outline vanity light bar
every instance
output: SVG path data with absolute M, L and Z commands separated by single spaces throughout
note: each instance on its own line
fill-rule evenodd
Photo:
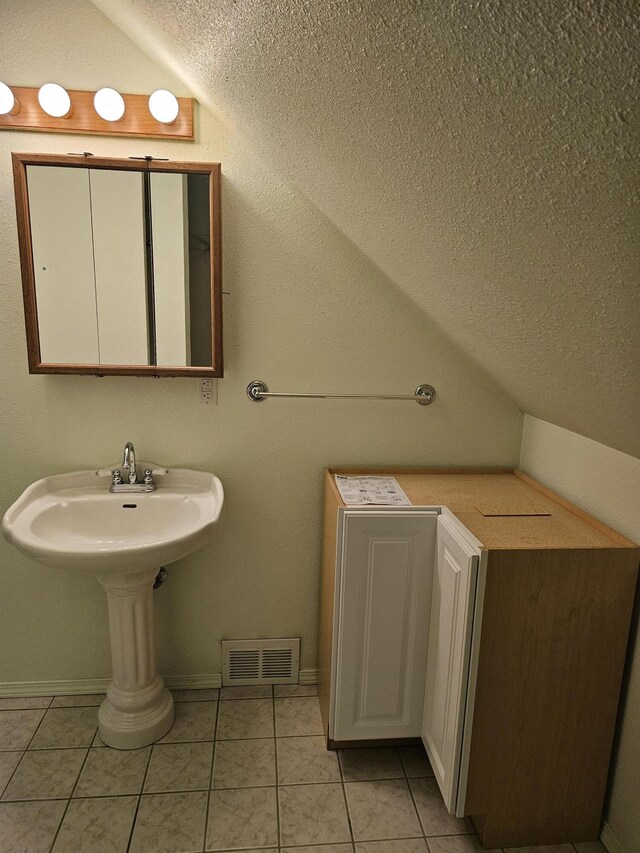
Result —
M 0 130 L 6 129 L 155 138 L 170 138 L 190 141 L 194 140 L 193 115 L 193 99 L 176 97 L 165 90 L 159 90 L 151 95 L 121 94 L 112 89 L 101 89 L 97 93 L 81 90 L 66 90 L 57 84 L 46 84 L 40 88 L 11 86 L 0 84 Z M 47 92 L 57 97 L 57 107 L 51 107 L 56 116 L 48 112 Z M 66 106 L 65 114 L 61 114 L 61 104 Z M 158 102 L 162 105 L 159 111 L 156 106 Z

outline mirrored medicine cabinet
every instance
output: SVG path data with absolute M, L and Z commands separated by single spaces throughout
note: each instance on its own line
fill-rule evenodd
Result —
M 31 373 L 162 376 L 223 376 L 220 186 L 220 164 L 16 153 L 12 154 L 29 365 Z

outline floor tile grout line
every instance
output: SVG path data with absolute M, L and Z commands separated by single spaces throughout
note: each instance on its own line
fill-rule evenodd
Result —
M 24 803 L 41 802 L 57 800 L 66 800 L 71 798 L 71 794 L 58 796 L 54 795 L 34 797 L 24 797 L 8 799 L 3 799 L 4 795 L 8 792 L 8 789 L 24 758 L 28 755 L 36 755 L 42 751 L 32 750 L 30 752 L 24 751 L 19 761 L 11 775 L 4 789 L 0 790 L 0 804 L 11 803 Z M 90 747 L 75 747 L 73 748 L 67 748 L 67 752 L 74 748 L 77 751 L 92 749 Z M 87 755 L 85 755 L 76 779 L 76 784 L 84 765 Z M 47 751 L 61 751 L 53 749 Z M 75 791 L 75 782 L 73 788 Z
M 310 846 L 314 848 L 319 847 L 330 847 L 335 846 L 348 845 L 354 848 L 354 843 L 346 841 L 344 842 L 339 842 L 332 841 L 328 842 L 315 842 L 311 845 L 307 844 L 293 844 L 287 845 L 280 850 L 305 849 Z M 216 851 L 216 853 L 242 853 L 242 851 Z M 395 839 L 380 839 L 383 841 L 397 840 Z M 369 843 L 368 839 L 366 842 L 356 842 L 359 843 Z M 377 839 L 373 841 L 378 841 Z
M 274 765 L 275 775 L 276 811 L 277 846 L 279 851 L 282 845 L 282 840 L 280 814 L 280 798 L 279 791 L 280 785 L 278 765 L 277 737 L 275 695 L 275 686 L 272 685 L 273 726 Z
M 226 698 L 212 698 L 208 699 L 200 698 L 182 698 L 174 700 L 174 704 L 194 704 L 198 703 L 243 701 L 265 699 L 306 699 L 317 698 L 317 694 L 309 694 L 311 695 L 267 696 L 237 696 Z M 34 710 L 47 710 L 51 709 L 60 710 L 85 707 L 99 707 L 103 702 L 78 703 L 76 704 L 72 703 L 61 705 L 54 705 L 53 703 L 59 696 L 54 696 L 49 700 L 49 704 L 36 708 L 32 707 L 18 708 L 0 708 L 0 712 L 5 711 Z
M 266 700 L 274 698 L 273 689 L 273 685 L 271 685 L 272 690 L 270 695 L 248 696 L 235 696 L 228 698 L 222 698 L 218 701 L 236 701 L 257 700 L 262 699 Z M 303 697 L 296 697 L 299 698 L 305 698 Z
M 355 853 L 355 840 L 351 814 L 346 791 L 342 760 L 341 750 L 337 749 L 337 756 L 340 774 L 341 784 L 347 819 L 352 847 Z
M 91 748 L 98 731 L 97 723 L 95 724 L 94 733 L 88 746 L 84 744 L 80 743 L 64 745 L 56 745 L 41 747 L 33 746 L 33 743 L 41 727 L 47 718 L 48 712 L 83 710 L 88 711 L 93 710 L 95 706 L 82 706 L 78 708 L 64 708 L 50 707 L 46 709 L 44 714 L 25 750 L 31 752 L 61 749 Z
M 225 699 L 220 701 L 228 703 L 235 702 L 263 702 L 265 703 L 274 701 L 274 697 L 272 693 L 268 695 L 257 696 L 235 697 Z
M 416 802 L 414 791 L 405 765 L 399 750 L 398 751 L 402 766 L 405 773 L 406 781 L 409 792 L 418 821 L 420 827 L 428 849 L 430 852 L 430 846 L 427 841 L 426 830 Z
M 55 700 L 60 698 L 69 699 L 75 696 L 82 697 L 90 694 L 57 694 L 50 697 L 1 697 L 8 699 L 18 699 L 47 698 L 49 704 L 38 707 L 10 708 L 0 708 L 0 712 L 5 711 L 32 710 L 65 709 L 83 707 L 99 707 L 106 696 L 106 692 L 102 697 L 101 701 L 86 703 L 81 702 L 58 705 L 54 704 Z M 236 696 L 229 698 L 214 697 L 207 699 L 197 697 L 174 699 L 174 704 L 203 703 L 214 701 L 242 701 L 256 699 L 306 699 L 319 698 L 317 693 L 305 695 L 298 694 L 282 695 L 276 696 L 274 691 L 271 696 Z M 201 688 L 204 689 L 220 690 L 223 688 Z M 271 685 L 272 688 L 278 685 Z
M 52 850 L 56 842 L 68 811 L 71 804 L 73 795 L 78 785 L 79 780 L 89 755 L 91 748 L 91 744 L 95 738 L 98 730 L 97 724 L 95 730 L 86 749 L 85 755 L 73 786 L 70 793 L 65 807 L 49 848 L 49 850 Z
M 21 804 L 36 803 L 65 802 L 71 798 L 64 796 L 49 796 L 45 798 L 29 799 L 6 800 L 0 803 L 0 806 Z
M 467 838 L 470 836 L 478 835 L 474 830 L 462 833 L 440 832 L 435 835 L 425 836 L 427 841 L 442 838 Z M 489 849 L 498 851 L 502 851 L 504 848 L 482 848 L 487 850 Z M 535 850 L 540 845 L 534 845 Z M 543 847 L 550 846 L 548 845 L 543 845 Z M 530 847 L 528 844 L 525 848 Z
M 273 783 L 267 785 L 251 785 L 222 788 L 215 788 L 199 787 L 186 789 L 182 788 L 169 789 L 156 791 L 142 791 L 140 795 L 135 793 L 114 793 L 86 795 L 71 798 L 77 800 L 97 800 L 115 798 L 122 798 L 142 796 L 156 796 L 173 795 L 183 793 L 206 793 L 211 792 L 259 790 L 276 787 Z M 283 788 L 309 788 L 328 785 L 341 785 L 341 780 L 330 781 L 285 783 L 277 786 Z M 40 802 L 72 799 L 66 796 L 48 796 L 35 798 L 24 798 L 2 801 L 2 804 Z M 359 780 L 355 782 L 346 782 L 345 785 L 375 782 L 380 781 L 399 781 L 397 780 Z M 454 837 L 465 835 L 474 834 L 472 830 L 464 833 L 441 833 L 442 837 L 450 835 Z
M 84 748 L 76 746 L 65 746 L 58 745 L 54 746 L 29 748 L 29 752 L 38 752 L 52 750 Z M 175 741 L 169 741 L 160 745 L 207 743 L 212 743 L 213 739 L 207 738 L 206 739 Z M 271 739 L 271 737 L 263 737 L 237 738 L 215 738 L 220 742 L 236 742 L 250 740 L 256 740 Z M 318 732 L 317 734 L 309 735 L 287 735 L 281 736 L 277 739 L 303 738 L 320 737 L 324 733 Z M 28 751 L 20 748 L 12 749 L 0 749 L 0 753 Z M 107 745 L 91 743 L 90 748 L 105 748 Z M 208 700 L 211 702 L 217 702 L 217 700 Z M 60 710 L 70 710 L 65 708 Z
M 18 707 L 8 707 L 4 708 L 0 707 L 0 714 L 5 712 L 26 711 L 37 711 L 41 710 L 46 712 L 50 707 L 55 697 L 51 696 L 52 697 L 2 697 L 0 701 L 7 700 L 15 701 L 16 700 L 27 700 L 35 698 L 49 699 L 47 705 Z
M 139 794 L 137 796 L 136 806 L 126 847 L 126 853 L 130 850 L 131 845 L 133 838 L 134 831 L 141 803 L 142 795 L 147 777 L 153 751 L 154 744 L 151 743 L 144 774 L 141 782 Z
M 44 721 L 47 715 L 49 708 L 45 709 L 41 719 L 35 729 L 25 748 L 25 752 L 29 749 L 32 743 Z
M 326 740 L 324 732 L 319 731 L 314 734 L 288 735 L 276 735 L 278 740 L 293 739 L 315 738 L 322 737 Z
M 220 688 L 218 694 L 218 698 L 216 706 L 216 716 L 213 734 L 211 762 L 208 785 L 208 789 L 205 812 L 204 833 L 202 850 L 206 852 L 207 844 L 207 837 L 211 800 L 216 751 L 217 733 L 220 716 L 220 697 L 222 688 Z
M 9 802 L 2 799 L 2 798 L 6 792 L 23 759 L 26 754 L 26 750 L 23 750 L 21 755 L 17 762 L 6 783 L 0 790 L 0 802 Z M 15 750 L 19 752 L 21 750 Z
M 279 787 L 285 787 L 289 788 L 294 787 L 311 787 L 329 784 L 340 784 L 341 780 L 335 779 L 327 780 L 308 782 L 301 782 L 297 781 L 293 782 L 287 782 L 279 783 Z M 218 791 L 240 790 L 261 789 L 270 787 L 274 787 L 274 784 L 265 784 L 259 785 L 251 784 L 253 785 L 235 786 L 223 787 L 212 789 Z
M 141 796 L 141 795 L 133 793 L 111 793 L 91 796 L 70 797 L 62 796 L 53 796 L 31 799 L 7 800 L 0 804 L 29 803 L 70 800 L 77 802 L 87 800 L 124 799 Z M 147 796 L 159 796 L 172 795 L 182 793 L 208 793 L 208 788 L 196 788 L 198 789 L 180 790 L 173 790 L 153 792 L 143 792 L 142 795 Z
M 426 841 L 425 829 L 417 806 L 411 785 L 411 781 L 408 774 L 398 747 L 393 747 L 403 772 L 403 776 L 390 778 L 378 778 L 370 779 L 350 780 L 351 782 L 364 783 L 383 781 L 396 781 L 401 780 L 405 782 L 410 795 L 415 814 L 418 820 L 418 824 L 422 834 L 421 836 L 406 836 L 413 838 L 421 838 Z M 353 839 L 353 830 L 351 820 L 351 816 L 348 805 L 348 799 L 346 796 L 346 785 L 342 763 L 342 754 L 343 750 L 338 750 L 340 770 L 344 788 L 349 820 L 349 824 L 351 829 Z M 386 840 L 401 840 L 399 839 L 383 839 Z M 353 844 L 356 843 L 354 838 Z
M 7 782 L 0 792 L 0 799 L 3 796 L 27 753 L 28 749 L 45 718 L 49 706 L 44 709 L 33 709 L 36 710 L 43 710 L 43 714 L 40 720 L 26 746 L 23 750 L 3 750 L 4 752 L 21 751 L 22 753 Z M 53 702 L 53 697 L 49 700 Z M 20 709 L 23 710 L 31 710 L 29 709 Z

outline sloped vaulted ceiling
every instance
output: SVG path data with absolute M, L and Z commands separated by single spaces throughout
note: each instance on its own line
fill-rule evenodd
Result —
M 638 7 L 633 0 L 448 0 L 94 0 L 95 4 L 158 61 L 169 65 L 207 106 L 218 111 L 250 138 L 266 160 L 291 181 L 472 357 L 496 379 L 524 411 L 640 457 L 640 243 L 638 232 L 638 181 L 633 158 L 639 132 L 633 104 L 638 90 Z

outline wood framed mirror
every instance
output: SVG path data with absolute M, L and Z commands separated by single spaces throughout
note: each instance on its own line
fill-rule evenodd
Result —
M 147 159 L 115 159 L 86 156 L 12 153 L 29 367 L 30 373 L 223 377 L 222 319 L 220 164 L 175 162 Z

